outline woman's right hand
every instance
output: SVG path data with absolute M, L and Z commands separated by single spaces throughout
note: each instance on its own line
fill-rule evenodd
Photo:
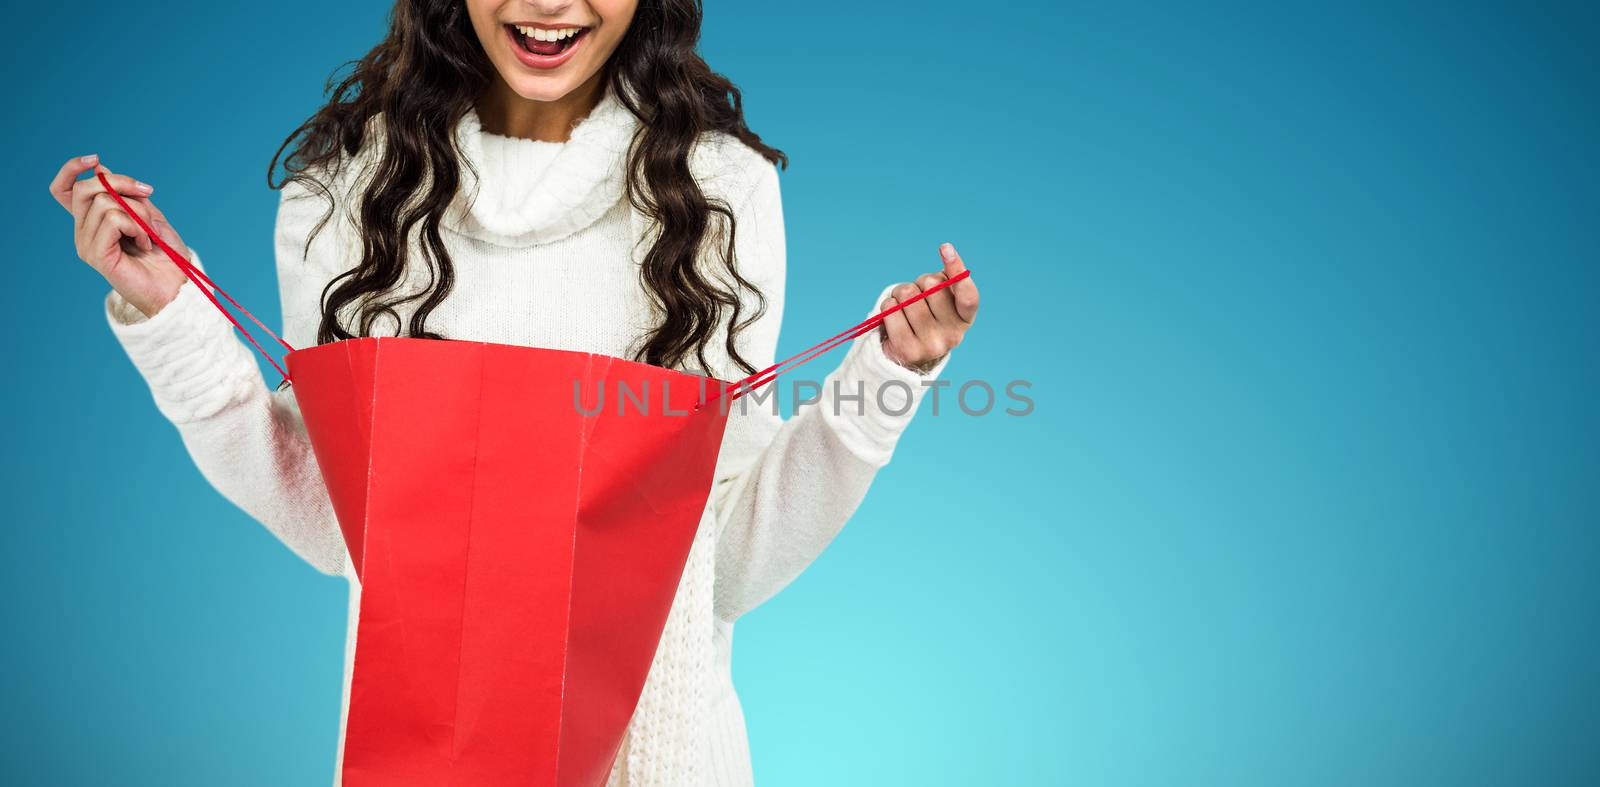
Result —
M 189 260 L 189 251 L 165 217 L 149 198 L 153 188 L 130 177 L 114 174 L 100 164 L 96 155 L 72 158 L 65 163 L 50 184 L 51 195 L 73 216 L 76 248 L 81 259 L 102 275 L 119 294 L 147 317 L 152 317 L 173 299 L 186 278 L 182 270 L 156 246 L 105 190 L 97 177 L 78 179 L 82 174 L 91 170 L 105 174 L 112 186 L 165 243 Z

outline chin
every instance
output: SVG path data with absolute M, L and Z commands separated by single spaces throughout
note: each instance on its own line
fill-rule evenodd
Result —
M 531 101 L 551 102 L 562 99 L 578 86 L 567 79 L 529 78 L 523 78 L 508 82 L 509 86 L 516 95 Z

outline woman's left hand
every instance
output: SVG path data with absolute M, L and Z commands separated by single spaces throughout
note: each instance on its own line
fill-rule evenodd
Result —
M 973 279 L 969 277 L 886 317 L 880 328 L 885 354 L 901 366 L 924 373 L 936 366 L 962 339 L 975 320 L 979 303 L 979 291 Z M 898 285 L 880 306 L 880 310 L 889 308 L 965 271 L 964 263 L 951 243 L 943 243 L 939 249 L 943 264 L 943 272 L 923 274 L 912 283 Z

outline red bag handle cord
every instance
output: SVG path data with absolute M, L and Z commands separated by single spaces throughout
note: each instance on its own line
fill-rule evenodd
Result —
M 775 380 L 779 375 L 803 364 L 845 342 L 860 336 L 878 327 L 888 316 L 970 276 L 970 270 L 965 270 L 960 273 L 843 331 L 828 339 L 791 357 L 728 385 L 718 394 L 711 397 L 708 401 L 713 401 L 721 395 L 729 395 L 731 401 Z
M 119 206 L 196 286 L 229 321 L 268 361 L 288 382 L 291 378 L 288 373 L 217 299 L 218 293 L 289 352 L 296 350 L 214 283 L 210 278 L 164 241 L 127 203 L 111 185 L 102 171 L 96 174 L 107 192 Z M 888 316 L 970 276 L 969 269 L 946 280 L 857 324 L 802 352 L 728 385 L 706 403 L 731 392 L 731 401 L 775 380 L 779 375 L 803 364 L 843 343 L 875 329 Z
M 97 176 L 107 192 L 119 206 L 178 267 L 229 321 L 267 360 L 288 381 L 290 376 L 274 357 L 265 350 L 257 341 L 221 303 L 213 292 L 220 295 L 274 339 L 288 351 L 292 353 L 295 349 L 275 333 L 213 282 L 209 277 L 166 243 L 127 203 L 111 185 L 103 172 L 98 172 Z

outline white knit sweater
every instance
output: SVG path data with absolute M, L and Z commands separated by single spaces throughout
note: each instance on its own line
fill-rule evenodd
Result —
M 705 513 L 638 706 L 608 785 L 750 785 L 752 776 L 743 712 L 730 677 L 733 622 L 787 585 L 824 549 L 858 506 L 877 470 L 885 464 L 930 380 L 944 365 L 922 376 L 888 360 L 874 331 L 854 341 L 823 383 L 823 401 L 784 420 L 769 406 L 731 414 Z M 451 338 L 566 349 L 628 357 L 654 319 L 637 268 L 649 240 L 646 223 L 624 196 L 623 164 L 637 121 L 609 91 L 564 143 L 513 139 L 485 133 L 471 112 L 458 127 L 459 149 L 478 177 L 469 178 L 446 220 L 446 241 L 458 275 L 453 291 L 429 319 L 429 328 Z M 149 386 L 159 411 L 175 425 L 193 461 L 214 487 L 321 572 L 347 577 L 350 587 L 340 742 L 333 783 L 338 786 L 361 593 L 291 389 L 277 391 L 263 379 L 253 352 L 192 284 L 185 283 L 172 303 L 148 320 L 113 291 L 106 296 L 107 322 Z M 767 315 L 742 333 L 741 354 L 759 368 L 773 363 L 784 301 L 785 239 L 777 168 L 731 136 L 711 133 L 697 143 L 690 165 L 703 189 L 735 208 L 737 264 L 769 299 Z M 284 338 L 297 348 L 315 345 L 323 284 L 356 264 L 359 252 L 349 220 L 334 220 L 302 251 L 326 204 L 322 200 L 292 186 L 284 191 L 275 231 Z M 724 380 L 740 377 L 717 341 L 711 342 L 712 373 Z M 834 304 L 841 328 L 855 319 L 862 302 Z M 888 287 L 867 305 L 869 315 L 887 294 Z M 212 272 L 225 288 L 229 277 L 225 269 Z M 349 208 L 346 184 L 339 210 Z

